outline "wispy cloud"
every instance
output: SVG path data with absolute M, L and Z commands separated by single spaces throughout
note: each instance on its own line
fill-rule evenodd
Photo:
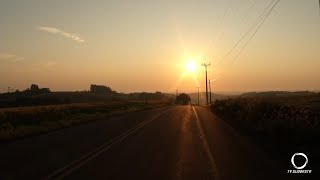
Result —
M 16 62 L 24 60 L 24 58 L 20 56 L 13 54 L 8 53 L 4 53 L 0 52 L 0 60 L 4 60 L 9 61 Z
M 44 61 L 46 62 L 41 62 L 40 65 L 46 67 L 51 67 L 56 65 L 57 63 L 54 61 Z
M 52 27 L 39 26 L 38 28 L 37 26 L 37 29 L 42 31 L 54 34 L 57 34 L 73 40 L 78 42 L 79 43 L 84 43 L 85 41 L 85 40 L 78 36 L 78 35 L 66 32 L 60 29 Z

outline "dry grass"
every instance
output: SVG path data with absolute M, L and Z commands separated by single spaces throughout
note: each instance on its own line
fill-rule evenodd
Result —
M 312 158 L 312 162 L 309 167 L 312 167 L 313 170 L 320 170 L 320 154 L 319 156 L 320 146 L 319 142 L 320 134 L 320 97 L 319 94 L 315 96 L 279 97 L 249 98 L 236 98 L 217 101 L 211 106 L 211 110 L 218 116 L 236 129 L 241 134 L 250 137 L 250 139 L 267 152 L 272 157 L 282 161 L 286 165 L 293 152 L 305 152 Z
M 134 111 L 143 110 L 168 105 L 168 102 L 158 101 L 153 101 L 148 104 L 141 101 L 116 101 L 111 102 L 89 103 L 80 103 L 61 105 L 54 105 L 30 107 L 5 108 L 0 110 L 0 141 L 7 141 L 32 135 L 39 134 L 81 123 L 105 119 L 113 115 L 116 115 Z
M 297 99 L 293 102 L 291 99 L 277 98 L 272 99 L 268 98 L 239 98 L 217 101 L 211 107 L 212 111 L 222 118 L 237 125 L 239 127 L 243 128 L 247 131 L 250 131 L 282 142 L 302 144 L 312 140 L 315 137 L 320 137 L 320 122 L 319 111 L 315 108 L 316 104 L 308 103 L 305 100 L 302 96 L 299 100 Z

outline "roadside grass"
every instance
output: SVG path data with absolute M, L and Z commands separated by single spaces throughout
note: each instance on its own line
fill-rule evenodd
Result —
M 221 100 L 216 101 L 211 107 L 212 111 L 222 118 L 235 123 L 243 128 L 271 137 L 273 137 L 293 143 L 304 143 L 306 139 L 310 139 L 320 134 L 320 117 L 318 112 L 305 105 L 282 102 L 265 98 L 233 98 L 235 99 Z
M 300 151 L 307 152 L 313 159 L 313 167 L 320 168 L 320 156 L 318 153 L 320 150 L 319 138 L 320 140 L 320 104 L 319 97 L 295 97 L 291 98 L 286 97 L 264 98 L 238 97 L 236 98 L 222 100 L 218 100 L 210 106 L 212 112 L 232 126 L 242 134 L 251 137 L 252 140 L 268 152 L 275 158 L 282 159 L 286 162 L 291 158 L 293 151 Z
M 111 116 L 119 115 L 131 112 L 161 107 L 169 105 L 169 103 L 162 101 L 152 101 L 147 104 L 141 101 L 114 101 L 112 102 L 82 103 L 69 104 L 63 105 L 54 105 L 30 107 L 5 108 L 0 110 L 0 142 L 6 142 L 25 137 L 49 132 L 55 130 L 80 124 L 98 120 L 103 120 L 107 119 Z

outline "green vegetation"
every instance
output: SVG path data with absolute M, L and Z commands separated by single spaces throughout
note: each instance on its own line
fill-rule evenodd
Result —
M 108 102 L 78 103 L 59 105 L 38 106 L 32 107 L 21 107 L 0 109 L 0 141 L 7 141 L 28 136 L 47 132 L 81 123 L 99 120 L 104 120 L 113 115 L 118 115 L 130 112 L 165 106 L 171 103 L 167 101 L 151 101 L 146 104 L 145 101 L 110 101 Z
M 303 151 L 313 155 L 314 162 L 315 161 L 320 159 L 320 157 L 318 153 L 320 149 L 319 143 L 320 133 L 320 93 L 298 94 L 294 94 L 276 95 L 272 93 L 268 95 L 265 93 L 252 94 L 223 100 L 217 100 L 210 107 L 215 114 L 232 126 L 241 134 L 251 137 L 251 139 L 268 152 L 275 158 L 282 159 L 286 162 L 288 158 L 288 153 L 295 151 Z M 313 163 L 314 166 L 320 167 L 319 163 Z
M 280 141 L 285 141 L 291 143 L 301 144 L 320 136 L 320 118 L 319 113 L 320 97 L 319 95 L 315 96 L 288 97 L 261 97 L 257 98 L 251 97 L 241 97 L 224 100 L 217 100 L 211 107 L 212 111 L 223 119 L 228 121 L 241 128 L 269 138 L 274 138 Z

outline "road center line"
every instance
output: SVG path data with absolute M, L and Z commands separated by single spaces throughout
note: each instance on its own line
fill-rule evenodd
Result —
M 65 178 L 65 177 L 81 167 L 91 160 L 97 157 L 101 154 L 109 149 L 114 145 L 120 142 L 139 130 L 159 117 L 167 112 L 173 108 L 170 108 L 166 110 L 155 115 L 149 120 L 147 120 L 132 128 L 126 131 L 120 135 L 112 139 L 97 147 L 93 150 L 85 154 L 78 159 L 73 161 L 72 162 L 57 170 L 47 176 L 48 177 L 42 178 L 47 180 L 52 179 L 56 179 L 56 180 Z

